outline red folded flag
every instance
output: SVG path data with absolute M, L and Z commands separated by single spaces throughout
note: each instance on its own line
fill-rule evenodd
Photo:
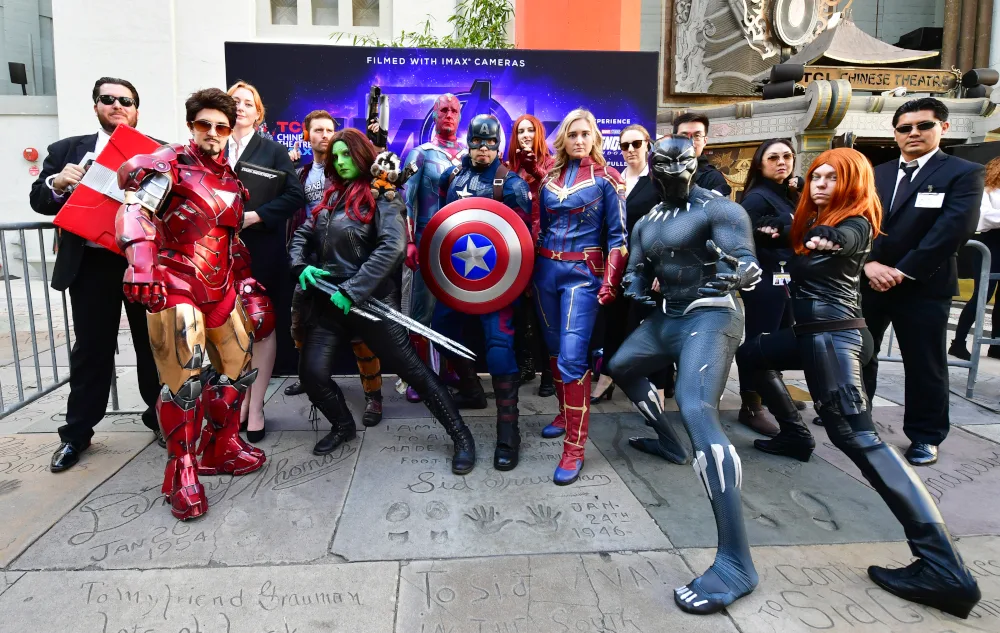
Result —
M 69 198 L 55 217 L 54 224 L 59 227 L 96 243 L 114 252 L 119 253 L 115 237 L 115 216 L 124 199 L 124 192 L 118 187 L 117 170 L 126 161 L 137 155 L 150 153 L 160 146 L 158 142 L 125 125 L 119 125 L 111 136 L 106 147 L 89 165 L 82 180 L 73 190 Z M 94 156 L 90 155 L 84 157 L 84 164 Z

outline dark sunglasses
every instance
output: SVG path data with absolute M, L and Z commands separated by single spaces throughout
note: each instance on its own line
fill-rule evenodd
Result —
M 918 123 L 915 127 L 921 132 L 933 129 L 938 123 L 938 121 L 926 121 Z M 909 134 L 915 126 L 911 124 L 904 124 L 895 128 L 895 131 L 900 134 Z
M 644 140 L 638 140 L 631 142 L 624 142 L 620 143 L 622 151 L 627 151 L 631 149 L 640 150 L 645 142 Z
M 221 137 L 226 137 L 230 136 L 232 129 L 229 125 L 221 123 L 214 124 L 211 122 L 203 120 L 196 120 L 190 124 L 195 131 L 205 134 L 211 132 L 214 128 L 217 135 Z
M 130 97 L 107 95 L 98 95 L 97 101 L 107 106 L 113 105 L 116 101 L 123 107 L 127 108 L 136 105 L 136 100 Z

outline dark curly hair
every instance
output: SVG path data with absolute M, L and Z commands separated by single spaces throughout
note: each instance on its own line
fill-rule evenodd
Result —
M 212 109 L 217 110 L 225 114 L 231 127 L 236 125 L 236 102 L 230 95 L 218 88 L 208 88 L 192 93 L 185 102 L 186 114 L 186 122 L 191 123 L 199 112 L 206 109 Z

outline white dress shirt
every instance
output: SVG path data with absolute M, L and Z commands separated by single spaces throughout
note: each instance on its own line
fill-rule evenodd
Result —
M 648 175 L 649 171 L 649 165 L 647 163 L 641 173 L 633 175 L 631 167 L 627 166 L 623 175 L 625 180 L 626 188 L 626 197 L 629 195 L 636 184 L 639 178 Z
M 251 131 L 242 138 L 237 139 L 235 133 L 230 136 L 228 156 L 228 161 L 232 169 L 235 170 L 236 166 L 255 132 L 252 128 Z
M 110 139 L 110 135 L 101 127 L 98 131 L 94 151 L 94 157 L 99 156 L 101 152 L 105 149 Z M 103 248 L 101 245 L 88 240 L 86 243 L 87 246 L 95 248 Z

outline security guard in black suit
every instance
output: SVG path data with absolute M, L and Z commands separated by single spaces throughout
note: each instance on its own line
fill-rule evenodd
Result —
M 861 286 L 863 314 L 878 351 L 886 330 L 891 322 L 904 360 L 905 382 L 904 432 L 912 443 L 904 455 L 913 466 L 936 463 L 938 448 L 949 432 L 949 383 L 946 346 L 948 320 L 953 296 L 958 293 L 956 253 L 976 230 L 984 185 L 984 167 L 944 153 L 938 147 L 949 126 L 947 106 L 935 98 L 920 98 L 905 103 L 896 112 L 892 121 L 901 158 L 875 168 L 876 185 L 883 207 L 882 235 L 876 237 L 866 265 Z M 866 390 L 871 399 L 875 396 L 878 366 L 877 353 L 863 370 Z
M 121 287 L 127 261 L 122 257 L 67 231 L 60 231 L 59 245 L 51 286 L 58 291 L 70 290 L 75 340 L 70 357 L 70 393 L 67 403 L 66 424 L 58 429 L 61 444 L 52 456 L 51 472 L 61 472 L 76 464 L 82 451 L 89 447 L 94 427 L 105 416 L 114 370 L 114 358 L 123 303 L 134 342 L 140 393 L 148 407 L 142 416 L 143 423 L 154 432 L 162 446 L 162 440 L 154 407 L 159 391 L 159 382 L 148 339 L 145 310 L 142 305 L 126 301 Z M 39 214 L 55 216 L 84 175 L 81 162 L 90 151 L 99 156 L 117 125 L 124 124 L 135 128 L 138 116 L 139 98 L 133 84 L 123 79 L 103 77 L 95 83 L 92 96 L 100 127 L 96 134 L 68 137 L 51 144 L 41 172 L 31 188 L 30 205 Z

